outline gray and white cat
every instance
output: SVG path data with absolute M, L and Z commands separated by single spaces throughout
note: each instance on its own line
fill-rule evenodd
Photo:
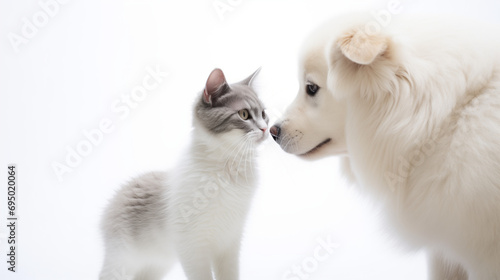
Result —
M 106 251 L 104 265 L 100 275 L 101 280 L 161 279 L 175 262 L 179 260 L 189 280 L 239 280 L 239 253 L 243 227 L 256 186 L 255 147 L 266 139 L 269 118 L 265 115 L 264 106 L 250 85 L 259 70 L 243 81 L 229 86 L 221 69 L 214 69 L 210 75 L 194 109 L 192 140 L 186 153 L 175 169 L 167 172 L 151 172 L 133 179 L 116 194 L 105 211 L 102 223 Z

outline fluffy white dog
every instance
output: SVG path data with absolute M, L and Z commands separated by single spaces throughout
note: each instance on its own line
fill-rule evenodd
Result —
M 321 27 L 306 40 L 302 53 L 299 74 L 301 89 L 282 119 L 271 128 L 272 135 L 285 151 L 311 160 L 329 155 L 346 155 L 345 169 L 361 188 L 382 204 L 386 216 L 397 232 L 409 245 L 427 250 L 429 257 L 430 280 L 459 279 L 483 280 L 500 279 L 500 28 L 455 19 L 407 18 L 393 21 L 386 27 L 375 30 L 364 20 L 351 16 L 338 18 Z

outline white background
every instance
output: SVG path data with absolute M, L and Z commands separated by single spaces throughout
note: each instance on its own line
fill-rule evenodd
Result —
M 63 280 L 96 279 L 103 259 L 103 247 L 98 225 L 103 208 L 120 184 L 141 172 L 166 169 L 175 163 L 187 141 L 190 129 L 192 103 L 214 67 L 222 68 L 230 82 L 240 81 L 260 66 L 264 68 L 255 84 L 274 121 L 297 92 L 297 51 L 306 33 L 327 18 L 351 9 L 380 10 L 386 8 L 388 1 L 231 1 L 236 5 L 220 17 L 213 6 L 216 1 L 125 1 L 69 0 L 16 51 L 9 39 L 14 34 L 21 36 L 25 18 L 33 23 L 33 16 L 43 11 L 37 1 L 2 1 L 0 6 L 0 176 L 3 186 L 0 190 L 0 279 L 47 280 Z M 423 252 L 407 252 L 380 222 L 376 204 L 345 183 L 338 171 L 338 159 L 333 158 L 316 162 L 304 162 L 283 152 L 270 138 L 260 149 L 261 182 L 246 229 L 241 256 L 242 280 L 282 279 L 287 271 L 313 257 L 319 238 L 334 240 L 339 246 L 326 260 L 309 269 L 308 279 L 425 279 L 426 269 Z M 499 1 L 402 1 L 402 15 L 417 12 L 461 14 L 474 18 L 496 19 L 500 12 Z M 11 162 L 18 165 L 18 273 L 7 272 L 6 184 L 7 167 Z M 107 134 L 77 166 L 59 180 L 52 167 L 54 162 L 64 163 L 68 147 L 73 149 L 85 139 L 82 131 L 97 129 L 100 121 L 107 118 L 113 122 L 114 131 Z M 158 67 L 170 75 L 123 119 L 111 110 L 112 104 L 131 91 L 147 75 L 146 67 Z M 178 265 L 165 279 L 185 279 Z

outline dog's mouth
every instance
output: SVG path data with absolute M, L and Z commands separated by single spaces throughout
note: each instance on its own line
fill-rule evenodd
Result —
M 316 146 L 312 149 L 305 153 L 298 155 L 301 156 L 306 156 L 310 155 L 314 153 L 327 144 L 333 140 L 330 138 L 327 139 Z

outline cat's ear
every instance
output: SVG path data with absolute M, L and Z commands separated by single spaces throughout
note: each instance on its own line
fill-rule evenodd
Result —
M 212 71 L 207 80 L 205 88 L 203 92 L 203 99 L 205 103 L 210 104 L 219 96 L 225 91 L 228 86 L 225 76 L 221 69 L 217 68 Z
M 258 74 L 260 72 L 261 68 L 260 66 L 255 72 L 248 77 L 239 83 L 249 86 L 251 86 L 254 79 Z

